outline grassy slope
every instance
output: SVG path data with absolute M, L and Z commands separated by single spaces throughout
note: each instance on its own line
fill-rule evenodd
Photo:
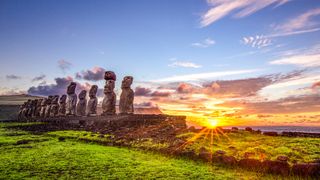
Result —
M 289 163 L 298 162 L 308 162 L 312 161 L 316 159 L 320 159 L 320 138 L 291 137 L 281 137 L 283 136 L 274 137 L 258 134 L 253 134 L 249 132 L 244 131 L 240 131 L 236 133 L 226 133 L 225 135 L 221 135 L 217 136 L 214 132 L 213 139 L 213 146 L 211 146 L 211 135 L 209 135 L 204 139 L 205 135 L 200 138 L 194 142 L 186 146 L 186 148 L 193 149 L 197 151 L 202 147 L 204 147 L 210 150 L 210 147 L 213 147 L 213 151 L 220 150 L 226 151 L 228 155 L 232 155 L 239 159 L 244 157 L 245 152 L 253 153 L 252 154 L 251 158 L 262 159 L 260 160 L 269 159 L 275 160 L 279 155 L 285 155 L 289 157 Z M 187 133 L 179 136 L 181 137 L 190 138 L 194 136 L 194 133 Z
M 170 179 L 261 179 L 261 177 L 268 179 L 273 179 L 277 177 L 258 174 L 253 172 L 248 172 L 241 169 L 232 169 L 214 165 L 210 165 L 200 162 L 196 162 L 185 159 L 179 159 L 163 156 L 163 155 L 123 148 L 103 146 L 95 144 L 89 144 L 70 139 L 61 142 L 55 137 L 47 135 L 31 135 L 24 131 L 8 130 L 2 127 L 7 124 L 1 123 L 0 136 L 0 179 L 43 178 L 41 179 L 64 178 L 81 179 L 85 178 L 96 179 L 113 179 L 117 178 L 122 179 L 153 179 L 157 178 Z M 28 140 L 30 143 L 17 145 L 18 140 Z
M 289 157 L 289 163 L 300 162 L 309 162 L 320 158 L 320 138 L 286 137 L 279 136 L 275 137 L 267 136 L 259 134 L 254 134 L 240 130 L 238 133 L 228 133 L 224 135 L 213 136 L 213 142 L 211 147 L 211 135 L 201 137 L 185 146 L 184 149 L 191 149 L 198 152 L 201 147 L 205 147 L 208 151 L 213 150 L 213 152 L 220 150 L 226 151 L 228 155 L 234 156 L 238 159 L 243 158 L 245 153 L 248 152 L 253 154 L 249 157 L 262 160 L 268 159 L 275 160 L 280 155 L 285 155 Z M 55 131 L 47 133 L 50 135 L 61 137 L 92 140 L 93 141 L 110 142 L 110 135 L 102 135 L 95 133 L 83 131 Z M 156 143 L 150 138 L 137 140 L 131 143 L 131 146 L 139 148 L 150 149 L 159 149 L 168 147 L 168 142 Z M 196 135 L 194 133 L 187 133 L 179 135 L 177 137 L 188 139 Z

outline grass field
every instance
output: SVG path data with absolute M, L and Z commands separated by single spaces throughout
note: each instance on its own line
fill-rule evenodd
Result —
M 289 163 L 302 162 L 310 162 L 320 158 L 320 138 L 298 137 L 287 137 L 279 136 L 275 137 L 259 134 L 255 134 L 250 132 L 244 131 L 239 131 L 235 133 L 225 133 L 224 135 L 213 133 L 213 137 L 211 142 L 211 134 L 204 134 L 194 141 L 185 146 L 185 148 L 190 149 L 197 151 L 202 147 L 205 147 L 208 151 L 213 150 L 213 152 L 220 150 L 225 151 L 227 155 L 231 155 L 237 158 L 237 159 L 244 158 L 245 154 L 248 154 L 250 158 L 253 158 L 263 160 L 267 159 L 271 160 L 275 160 L 279 155 L 284 155 L 289 157 Z M 187 139 L 191 139 L 196 136 L 196 133 L 186 133 L 177 136 Z
M 244 131 L 240 131 L 236 133 L 227 133 L 224 135 L 214 135 L 212 141 L 210 135 L 207 136 L 204 134 L 194 141 L 191 141 L 184 146 L 184 150 L 191 150 L 197 152 L 203 147 L 210 151 L 214 151 L 221 150 L 225 151 L 227 155 L 231 155 L 237 158 L 238 160 L 244 158 L 246 153 L 251 158 L 262 160 L 275 160 L 278 156 L 283 155 L 289 157 L 288 163 L 291 164 L 298 162 L 310 162 L 320 158 L 320 138 L 294 137 L 281 137 L 283 136 L 273 137 L 259 134 L 255 134 Z M 106 143 L 111 142 L 111 135 L 100 135 L 102 134 L 83 131 L 71 131 L 67 130 L 65 131 L 57 131 L 49 132 L 48 135 L 59 137 L 73 138 L 76 139 L 96 141 Z M 130 144 L 130 146 L 139 148 L 155 150 L 161 149 L 169 147 L 169 142 L 156 142 L 151 138 L 133 140 Z M 177 135 L 178 138 L 189 140 L 196 136 L 196 133 L 188 133 Z
M 170 157 L 155 153 L 124 148 L 104 146 L 93 143 L 86 143 L 73 139 L 68 139 L 61 141 L 55 136 L 47 134 L 34 135 L 24 131 L 12 129 L 6 129 L 5 126 L 18 125 L 10 123 L 1 123 L 0 136 L 0 179 L 20 179 L 25 178 L 48 179 L 55 179 L 59 178 L 66 179 L 130 179 L 262 179 L 278 179 L 280 177 L 250 172 L 236 168 L 231 168 L 185 159 Z M 95 137 L 89 134 L 85 136 Z

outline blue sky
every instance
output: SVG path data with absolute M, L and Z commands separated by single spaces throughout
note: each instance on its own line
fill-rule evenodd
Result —
M 279 73 L 283 75 L 299 70 L 305 71 L 292 79 L 281 80 L 280 89 L 283 95 L 276 95 L 273 89 L 276 85 L 259 89 L 259 94 L 271 99 L 284 98 L 288 96 L 288 92 L 295 91 L 296 95 L 301 95 L 301 88 L 309 87 L 319 81 L 320 51 L 320 0 L 245 0 L 241 1 L 223 0 L 166 0 L 156 1 L 144 0 L 90 1 L 74 0 L 66 1 L 32 0 L 28 1 L 0 0 L 0 59 L 1 63 L 0 80 L 0 94 L 11 94 L 25 92 L 32 86 L 47 85 L 54 84 L 57 77 L 63 78 L 69 76 L 75 79 L 75 74 L 90 70 L 95 67 L 116 71 L 119 79 L 126 75 L 132 75 L 136 78 L 134 88 L 138 86 L 145 86 L 154 90 L 161 83 L 186 82 L 196 85 L 209 81 L 246 79 Z M 79 78 L 79 83 L 98 84 L 101 88 L 104 82 L 87 80 Z M 46 75 L 40 80 L 31 80 L 41 75 Z M 65 69 L 60 68 L 58 63 L 66 65 Z

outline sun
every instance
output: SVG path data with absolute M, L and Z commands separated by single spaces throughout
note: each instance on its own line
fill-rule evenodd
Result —
M 213 129 L 217 127 L 218 123 L 219 122 L 215 119 L 208 119 L 208 128 L 209 128 Z

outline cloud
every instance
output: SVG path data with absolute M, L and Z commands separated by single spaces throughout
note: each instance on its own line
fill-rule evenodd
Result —
M 228 71 L 223 71 L 213 72 L 203 73 L 193 74 L 174 76 L 156 80 L 153 81 L 155 82 L 180 82 L 195 81 L 206 80 L 219 77 L 223 77 L 233 75 L 246 74 L 255 72 L 260 71 L 257 69 L 250 69 L 246 70 L 242 70 Z
M 94 67 L 94 68 L 90 70 L 86 70 L 76 73 L 76 78 L 78 79 L 82 79 L 90 81 L 98 81 L 103 79 L 104 78 L 104 74 L 106 70 L 104 68 L 100 67 Z
M 151 91 L 149 88 L 146 88 L 138 86 L 139 87 L 136 87 L 134 92 L 135 96 L 146 96 L 150 95 Z
M 320 44 L 316 44 L 312 46 L 304 48 L 289 50 L 280 53 L 280 57 L 269 62 L 269 64 L 276 65 L 295 65 L 301 67 L 307 68 L 320 67 Z
M 243 37 L 242 43 L 246 45 L 249 45 L 254 48 L 260 48 L 258 49 L 269 46 L 272 44 L 272 40 L 262 35 L 258 36 L 259 35 L 255 36 Z
M 42 75 L 34 77 L 31 81 L 34 82 L 44 80 L 46 76 L 43 74 Z
M 63 59 L 62 59 L 58 61 L 58 67 L 64 72 L 70 69 L 72 65 L 71 63 Z
M 150 96 L 155 97 L 167 97 L 171 95 L 171 93 L 169 92 L 157 91 L 155 91 L 151 93 Z
M 51 95 L 58 95 L 65 94 L 66 92 L 67 86 L 73 81 L 72 77 L 68 77 L 70 76 L 63 78 L 55 78 L 55 84 L 45 85 L 34 86 L 29 88 L 27 92 L 32 95 L 42 95 L 46 96 Z
M 179 93 L 192 93 L 194 91 L 195 87 L 193 85 L 186 83 L 180 83 L 177 88 L 176 91 Z
M 277 7 L 286 3 L 290 1 L 288 0 L 236 0 L 209 0 L 207 1 L 209 5 L 209 6 L 213 6 L 201 17 L 201 27 L 205 27 L 213 23 L 222 18 L 235 11 L 237 11 L 237 13 L 233 16 L 237 18 L 242 18 L 250 15 L 264 8 L 273 4 Z
M 320 81 L 316 82 L 312 85 L 311 89 L 312 88 L 313 89 L 320 88 Z
M 14 89 L 4 88 L 0 88 L 0 96 L 7 95 L 17 95 L 26 94 L 26 91 L 22 90 Z
M 299 30 L 305 30 L 313 28 L 317 25 L 319 25 L 319 22 L 313 20 L 315 17 L 320 16 L 320 8 L 314 8 L 316 9 L 312 9 L 298 16 L 291 19 L 290 19 L 284 23 L 277 26 L 275 28 L 276 31 L 289 32 L 291 32 Z
M 31 87 L 27 90 L 28 94 L 33 95 L 41 95 L 45 96 L 52 95 L 59 95 L 66 94 L 67 88 L 67 86 L 71 83 L 69 82 L 73 82 L 73 78 L 69 76 L 65 77 L 61 77 L 55 78 L 55 82 L 54 84 L 44 85 L 33 86 Z M 91 87 L 91 84 L 87 83 L 82 84 L 75 82 L 77 83 L 76 92 L 77 93 L 78 93 L 82 90 L 86 90 L 89 91 Z M 102 89 L 98 89 L 97 97 L 98 96 L 102 96 L 103 92 L 103 90 Z
M 200 42 L 196 42 L 191 44 L 191 46 L 203 48 L 206 48 L 215 44 L 216 42 L 210 38 L 208 38 Z
M 305 67 L 319 67 L 320 65 L 320 53 L 316 53 L 318 54 L 311 54 L 299 55 L 295 55 L 287 57 L 285 57 L 271 61 L 270 64 L 277 65 L 295 65 Z
M 17 75 L 12 74 L 10 75 L 6 75 L 6 79 L 9 80 L 14 80 L 21 79 L 21 76 L 17 76 Z
M 168 65 L 170 67 L 178 67 L 193 68 L 200 68 L 203 66 L 193 63 L 194 62 L 180 61 L 176 61 Z
M 222 106 L 242 106 L 243 108 L 242 113 L 246 114 L 261 113 L 271 113 L 288 114 L 292 113 L 313 112 L 318 112 L 319 106 L 320 96 L 317 94 L 310 94 L 308 95 L 296 96 L 292 96 L 285 98 L 273 101 L 255 102 L 232 101 L 222 104 Z
M 138 103 L 134 104 L 134 107 L 154 107 L 154 106 L 152 102 L 140 102 L 142 103 Z

